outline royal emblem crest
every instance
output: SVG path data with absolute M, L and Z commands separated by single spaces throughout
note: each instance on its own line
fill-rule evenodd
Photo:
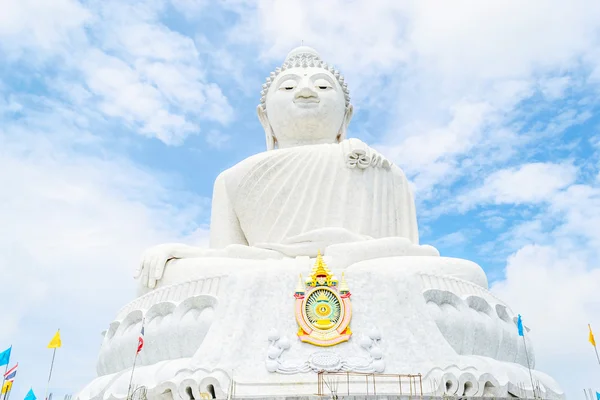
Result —
M 319 252 L 314 266 L 309 277 L 304 282 L 301 274 L 294 296 L 296 300 L 295 311 L 296 319 L 299 326 L 298 336 L 301 341 L 319 346 L 332 346 L 348 340 L 352 334 L 349 325 L 352 313 L 350 297 L 351 295 L 343 274 L 341 283 L 331 274 Z

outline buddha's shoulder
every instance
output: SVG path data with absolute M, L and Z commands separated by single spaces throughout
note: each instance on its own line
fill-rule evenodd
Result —
M 245 174 L 257 166 L 263 164 L 269 164 L 287 158 L 291 155 L 300 154 L 304 153 L 309 154 L 316 152 L 321 152 L 334 149 L 339 144 L 319 144 L 317 145 L 311 145 L 299 146 L 290 148 L 270 150 L 255 154 L 239 162 L 230 168 L 222 172 L 220 176 L 224 176 L 225 178 L 229 178 L 239 174 Z
M 364 149 L 365 150 L 369 150 L 370 153 L 377 153 L 377 150 L 361 140 L 357 138 L 349 138 L 340 142 L 338 145 L 341 148 L 348 151 Z
M 267 151 L 255 154 L 241 161 L 229 168 L 221 172 L 216 178 L 216 182 L 223 181 L 228 188 L 230 190 L 238 186 L 240 182 L 244 179 L 253 168 L 257 165 L 273 156 L 274 151 Z
M 266 151 L 259 153 L 255 154 L 237 163 L 236 164 L 220 173 L 218 179 L 232 179 L 237 175 L 245 173 L 251 169 L 257 164 L 271 157 L 275 151 Z

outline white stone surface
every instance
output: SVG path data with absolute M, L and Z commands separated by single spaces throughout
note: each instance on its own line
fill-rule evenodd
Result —
M 140 283 L 138 297 L 120 311 L 104 336 L 97 367 L 99 377 L 82 390 L 78 399 L 125 399 L 138 335 L 145 319 L 146 344 L 139 356 L 133 382 L 147 386 L 149 398 L 174 399 L 200 398 L 208 393 L 223 397 L 235 380 L 236 396 L 305 395 L 316 393 L 317 370 L 404 374 L 422 373 L 424 393 L 476 396 L 533 396 L 522 338 L 517 333 L 515 313 L 489 292 L 484 271 L 471 261 L 442 257 L 434 247 L 419 244 L 414 202 L 404 173 L 383 156 L 358 139 L 345 139 L 353 109 L 345 81 L 336 69 L 323 63 L 313 49 L 304 47 L 292 50 L 282 68 L 275 70 L 264 85 L 258 115 L 265 132 L 267 151 L 248 158 L 220 174 L 215 181 L 209 250 L 180 244 L 165 244 L 146 250 L 136 274 Z M 352 290 L 351 340 L 326 349 L 298 341 L 293 292 L 299 275 L 310 272 L 317 252 L 324 251 L 324 259 L 335 275 L 344 276 Z M 562 391 L 553 379 L 534 369 L 532 373 L 545 398 L 563 398 Z M 398 394 L 398 383 L 380 382 L 377 393 Z M 526 335 L 532 369 L 534 362 L 533 346 Z M 363 383 L 355 382 L 351 388 L 358 390 Z

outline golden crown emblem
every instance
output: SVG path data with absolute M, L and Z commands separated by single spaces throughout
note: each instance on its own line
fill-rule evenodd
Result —
M 318 285 L 323 285 L 323 282 L 325 282 L 326 286 L 337 286 L 338 282 L 329 269 L 324 261 L 320 251 L 319 251 L 313 268 L 309 277 L 306 282 L 306 285 L 314 287 Z
M 297 322 L 299 326 L 298 336 L 301 341 L 319 346 L 331 346 L 349 340 L 352 333 L 349 327 L 352 312 L 350 300 L 350 292 L 343 274 L 341 284 L 338 289 L 338 281 L 327 266 L 320 252 L 316 256 L 315 263 L 308 278 L 303 283 L 301 274 L 294 295 L 296 299 L 295 313 Z

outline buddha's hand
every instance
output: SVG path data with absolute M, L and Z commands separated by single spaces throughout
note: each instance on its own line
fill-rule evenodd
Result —
M 154 288 L 159 280 L 163 277 L 166 265 L 171 259 L 201 257 L 210 256 L 210 252 L 215 250 L 203 249 L 188 245 L 173 243 L 168 243 L 155 246 L 148 249 L 143 253 L 139 265 L 134 274 L 135 279 L 140 279 L 140 283 L 143 287 Z
M 289 257 L 305 256 L 316 257 L 319 251 L 323 252 L 327 247 L 335 244 L 357 242 L 373 239 L 371 237 L 354 233 L 344 228 L 322 228 L 284 239 L 281 243 L 266 243 L 256 244 L 255 247 L 273 250 L 277 251 Z

